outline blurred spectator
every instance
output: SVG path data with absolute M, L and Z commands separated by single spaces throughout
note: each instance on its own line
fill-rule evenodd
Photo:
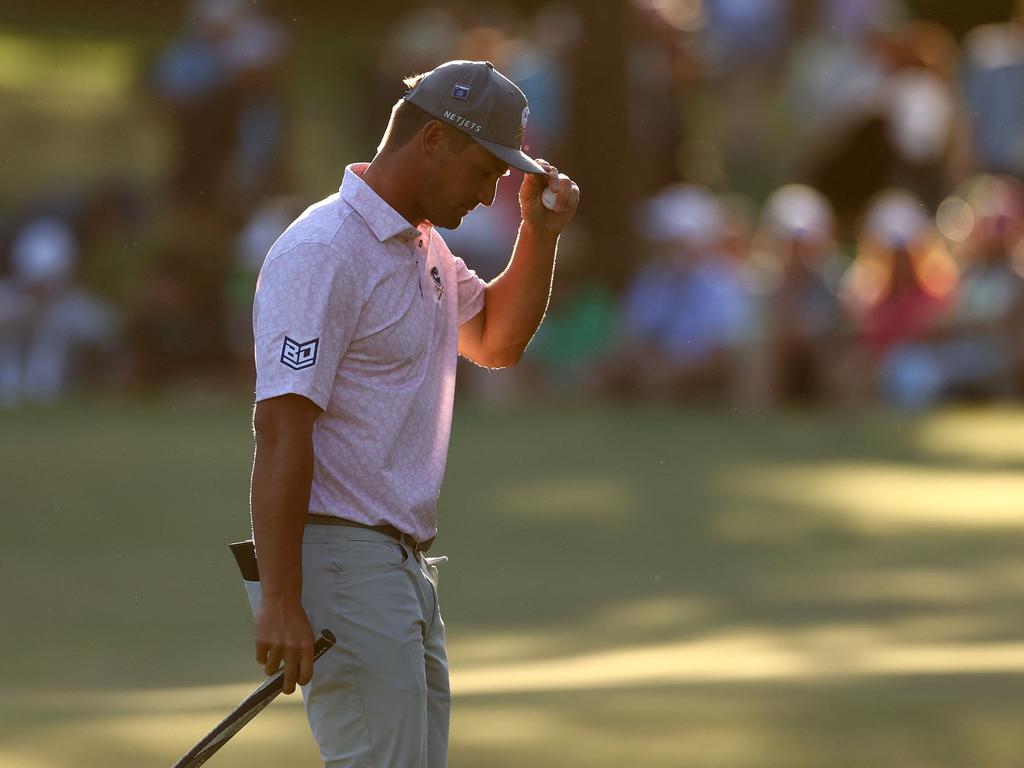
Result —
M 617 181 L 641 197 L 652 195 L 668 184 L 678 182 L 683 178 L 680 159 L 684 141 L 684 128 L 682 95 L 697 67 L 691 52 L 683 45 L 683 31 L 696 29 L 702 22 L 700 4 L 675 4 L 646 0 L 633 0 L 633 29 L 626 55 L 626 106 L 629 134 L 630 178 Z
M 980 176 L 970 180 L 940 207 L 938 217 L 939 229 L 956 244 L 954 252 L 962 271 L 955 304 L 943 319 L 942 334 L 933 347 L 943 370 L 943 395 L 953 397 L 1006 397 L 1013 393 L 1021 356 L 1021 332 L 1024 310 L 1024 184 L 1009 177 Z
M 227 64 L 237 105 L 234 150 L 230 172 L 230 193 L 239 210 L 245 210 L 269 195 L 280 194 L 287 190 L 288 184 L 285 150 L 285 107 L 282 81 L 291 42 L 281 24 L 269 17 L 251 11 L 238 16 L 222 43 L 222 54 Z
M 96 378 L 110 378 L 119 325 L 115 311 L 82 279 L 89 266 L 112 242 L 125 239 L 136 221 L 137 200 L 119 185 L 103 184 L 79 197 L 63 197 L 31 207 L 11 223 L 4 241 L 0 275 L 0 406 L 10 407 L 24 401 L 51 402 L 63 395 L 67 389 Z
M 707 80 L 714 97 L 707 105 L 715 112 L 714 129 L 720 148 L 720 178 L 701 176 L 704 182 L 722 182 L 749 194 L 761 194 L 765 183 L 773 184 L 778 162 L 772 147 L 774 133 L 770 126 L 777 121 L 776 94 L 789 36 L 791 3 L 784 0 L 703 0 L 706 21 L 701 40 L 702 61 Z M 707 142 L 700 142 L 699 153 L 708 153 Z
M 937 206 L 948 187 L 965 173 L 969 159 L 969 132 L 966 125 L 966 113 L 957 83 L 959 50 L 951 33 L 935 22 L 916 21 L 904 25 L 892 43 L 889 60 L 892 71 L 886 102 L 889 118 L 889 137 L 900 161 L 896 167 L 893 184 L 912 190 L 930 206 Z
M 180 374 L 195 375 L 232 367 L 232 311 L 229 301 L 234 266 L 232 245 L 251 210 L 269 196 L 284 194 L 288 186 L 283 78 L 291 40 L 281 25 L 243 0 L 194 0 L 189 6 L 185 32 L 158 57 L 151 74 L 152 91 L 165 110 L 174 138 L 164 239 L 156 250 L 147 284 L 139 294 L 132 331 L 129 380 L 136 386 L 153 386 Z
M 150 75 L 150 86 L 171 127 L 173 140 L 169 189 L 173 205 L 218 207 L 227 215 L 242 211 L 265 195 L 282 192 L 286 184 L 283 92 L 281 79 L 291 43 L 281 24 L 253 10 L 252 5 L 241 0 L 192 0 L 184 33 L 159 56 Z
M 245 8 L 241 0 L 193 0 L 189 8 L 186 29 L 158 58 L 150 75 L 150 86 L 171 127 L 173 143 L 169 190 L 172 201 L 190 202 L 201 200 L 210 206 L 222 203 L 237 136 L 238 104 L 233 90 L 232 73 L 223 49 L 231 34 L 233 26 Z
M 718 395 L 733 389 L 737 348 L 749 324 L 749 304 L 740 273 L 721 248 L 726 224 L 722 205 L 707 190 L 693 185 L 672 185 L 640 207 L 638 227 L 655 249 L 652 258 L 640 269 L 626 291 L 622 312 L 619 347 L 603 367 L 599 378 L 605 388 L 618 394 L 631 394 L 637 390 L 678 397 Z
M 740 73 L 762 73 L 774 67 L 780 60 L 787 38 L 789 4 L 783 0 L 705 0 L 707 19 L 706 35 L 711 68 L 717 73 L 734 75 Z
M 835 398 L 835 376 L 842 350 L 838 347 L 840 314 L 836 290 L 837 257 L 833 213 L 827 199 L 811 187 L 793 184 L 785 186 L 773 193 L 765 203 L 751 263 L 751 284 L 759 299 L 754 371 L 749 381 L 755 402 L 798 403 L 831 401 Z
M 913 21 L 885 34 L 875 29 L 867 39 L 874 63 L 862 68 L 863 82 L 852 90 L 854 110 L 845 110 L 845 125 L 830 125 L 812 146 L 815 152 L 804 161 L 807 168 L 803 175 L 834 204 L 842 232 L 851 232 L 857 216 L 870 198 L 888 187 L 904 187 L 933 207 L 937 205 L 952 182 L 965 171 L 967 138 L 963 109 L 953 81 L 957 57 L 956 45 L 951 35 L 936 23 Z
M 973 119 L 973 144 L 978 166 L 983 171 L 1008 173 L 1024 178 L 1024 61 L 1024 0 L 1017 3 L 1016 19 L 1010 23 L 986 25 L 973 30 L 965 39 L 964 84 Z
M 901 13 L 891 0 L 827 0 L 805 9 L 807 32 L 796 37 L 786 68 L 784 98 L 789 117 L 786 129 L 798 140 L 825 141 L 829 135 L 851 124 L 872 108 L 878 91 L 883 86 L 884 70 L 876 49 L 879 37 L 885 29 L 894 27 Z
M 942 391 L 943 379 L 941 366 L 929 344 L 941 316 L 950 307 L 957 284 L 957 269 L 936 232 L 922 202 L 907 192 L 893 190 L 882 193 L 870 205 L 865 215 L 855 259 L 843 277 L 842 296 L 851 315 L 866 358 L 867 386 L 874 385 L 887 403 L 901 407 L 922 407 L 933 403 Z

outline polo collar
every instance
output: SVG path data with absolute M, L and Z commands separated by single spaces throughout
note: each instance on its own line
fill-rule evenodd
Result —
M 380 242 L 384 242 L 395 237 L 405 243 L 421 236 L 421 231 L 411 225 L 370 187 L 361 177 L 369 164 L 365 163 L 347 165 L 340 190 L 341 197 L 357 211 Z

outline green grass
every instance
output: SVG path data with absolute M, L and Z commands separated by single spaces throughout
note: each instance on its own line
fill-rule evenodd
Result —
M 867 413 L 744 413 L 578 404 L 501 408 L 458 405 L 436 552 L 449 555 L 441 586 L 456 695 L 451 767 L 496 766 L 807 767 L 1018 768 L 1024 752 L 1016 733 L 1024 710 L 1024 568 L 1019 557 L 1024 539 L 1024 412 L 1010 410 L 948 412 L 914 419 Z M 14 768 L 168 765 L 260 679 L 251 655 L 251 618 L 225 543 L 248 535 L 249 405 L 244 398 L 193 396 L 151 401 L 86 400 L 49 409 L 0 412 L 3 536 L 0 540 L 4 650 L 0 663 L 0 764 Z M 300 706 L 282 699 L 215 758 L 220 767 L 318 764 Z

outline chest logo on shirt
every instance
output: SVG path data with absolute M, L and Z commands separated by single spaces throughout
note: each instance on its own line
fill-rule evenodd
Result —
M 287 367 L 296 370 L 302 370 L 314 366 L 316 362 L 319 343 L 319 338 L 304 342 L 298 342 L 285 335 L 281 355 L 280 362 Z
M 442 296 L 444 291 L 440 274 L 438 269 L 436 266 L 431 268 L 430 275 L 435 286 L 435 290 L 437 291 L 438 299 L 439 301 Z

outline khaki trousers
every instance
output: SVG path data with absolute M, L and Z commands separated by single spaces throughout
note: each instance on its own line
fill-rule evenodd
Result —
M 325 628 L 334 632 L 338 643 L 316 662 L 311 684 L 301 687 L 310 726 L 319 747 L 325 768 L 445 768 L 447 757 L 450 710 L 450 692 L 444 628 L 437 599 L 435 558 L 427 559 L 384 533 L 360 528 L 326 525 L 306 525 L 303 544 L 303 603 L 315 635 Z M 259 606 L 259 582 L 245 582 L 254 614 Z

